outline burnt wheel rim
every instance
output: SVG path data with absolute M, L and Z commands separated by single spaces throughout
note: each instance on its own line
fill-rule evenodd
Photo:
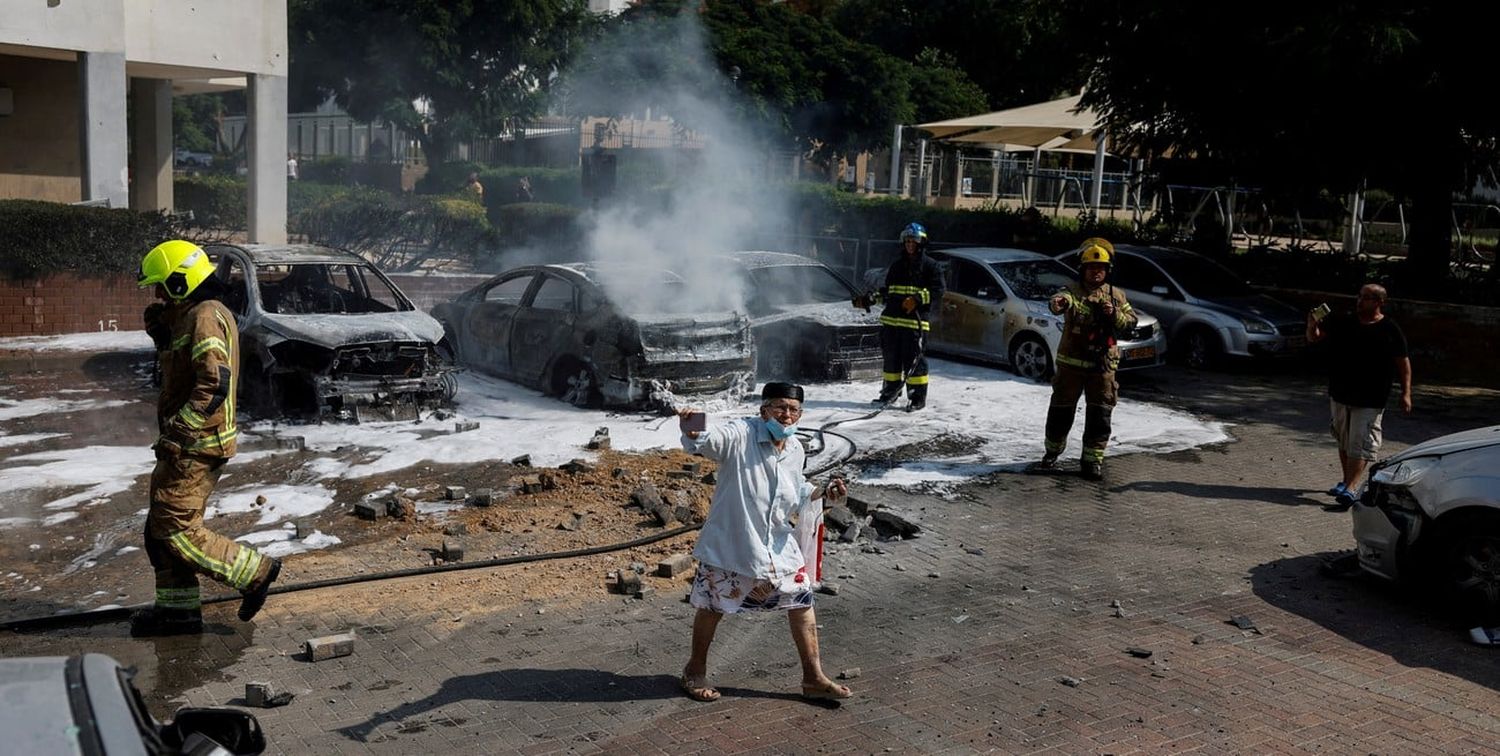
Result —
M 1206 366 L 1210 361 L 1213 349 L 1208 336 L 1200 332 L 1193 332 L 1188 335 L 1186 343 L 1186 356 L 1189 366 L 1199 368 Z
M 562 400 L 578 407 L 587 407 L 590 403 L 595 390 L 594 380 L 591 372 L 586 368 L 578 368 L 565 378 L 565 389 L 561 396 Z
M 1451 577 L 1453 587 L 1461 599 L 1479 609 L 1489 611 L 1500 607 L 1500 534 L 1475 534 L 1463 539 L 1453 562 Z
M 1017 373 L 1023 377 L 1039 381 L 1045 377 L 1050 360 L 1045 346 L 1037 341 L 1029 339 L 1022 342 L 1018 347 L 1014 358 L 1014 362 Z

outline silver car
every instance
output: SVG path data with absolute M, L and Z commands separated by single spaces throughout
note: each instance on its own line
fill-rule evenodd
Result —
M 932 308 L 933 318 L 928 350 L 1005 364 L 1022 376 L 1041 381 L 1051 376 L 1064 321 L 1048 309 L 1048 299 L 1078 278 L 1076 271 L 1042 254 L 1016 249 L 977 247 L 947 249 L 927 253 L 943 268 L 946 290 L 939 305 Z M 1161 365 L 1168 345 L 1155 317 L 1137 308 L 1138 325 L 1118 339 L 1122 370 Z
M 1116 258 L 1109 280 L 1126 290 L 1132 305 L 1149 310 L 1161 319 L 1175 354 L 1192 368 L 1213 367 L 1225 357 L 1264 357 L 1297 353 L 1306 347 L 1304 312 L 1255 291 L 1238 275 L 1206 257 L 1177 248 L 1123 245 L 1115 246 Z M 1058 259 L 1076 268 L 1078 251 L 1061 254 Z
M 1437 586 L 1459 609 L 1489 623 L 1500 619 L 1500 424 L 1444 436 L 1421 443 L 1371 466 L 1370 481 L 1354 509 L 1353 528 L 1359 563 L 1365 571 L 1391 580 L 1411 578 Z

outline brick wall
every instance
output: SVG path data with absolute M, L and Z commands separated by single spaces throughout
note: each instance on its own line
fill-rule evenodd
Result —
M 488 275 L 434 275 L 388 274 L 389 278 L 407 295 L 418 309 L 429 312 L 438 303 L 450 301 L 469 289 L 488 279 Z
M 138 289 L 132 276 L 121 276 L 102 279 L 65 276 L 52 276 L 36 280 L 0 281 L 0 336 L 23 336 L 119 330 L 140 330 L 142 309 L 155 300 L 151 290 Z

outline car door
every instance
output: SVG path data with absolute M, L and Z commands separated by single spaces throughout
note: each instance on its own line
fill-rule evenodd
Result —
M 483 292 L 478 300 L 467 311 L 464 315 L 462 353 L 473 363 L 484 370 L 508 377 L 512 375 L 509 345 L 512 323 L 524 297 L 536 278 L 536 274 L 528 271 L 502 278 Z
M 512 371 L 518 381 L 529 385 L 540 386 L 546 368 L 558 353 L 572 343 L 572 334 L 577 318 L 577 294 L 575 285 L 561 277 L 544 273 L 539 283 L 517 311 L 513 322 L 509 346 Z
M 1115 268 L 1111 274 L 1111 281 L 1114 285 L 1124 289 L 1132 306 L 1146 311 L 1157 317 L 1164 331 L 1169 334 L 1173 333 L 1177 323 L 1189 308 L 1179 287 L 1154 263 L 1144 257 L 1127 252 L 1118 253 Z
M 948 287 L 944 294 L 942 311 L 944 340 L 957 350 L 992 359 L 1003 358 L 1003 339 L 1001 335 L 1004 313 L 1004 292 L 999 283 L 984 265 L 964 258 L 952 257 L 949 262 Z

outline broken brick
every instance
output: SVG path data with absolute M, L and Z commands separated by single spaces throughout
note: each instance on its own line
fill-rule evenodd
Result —
M 465 487 L 461 486 L 447 486 L 445 490 L 446 499 L 451 500 L 463 500 L 467 498 L 467 492 Z
M 451 536 L 464 535 L 468 535 L 468 527 L 466 523 L 461 522 L 457 522 L 448 525 L 443 529 L 443 534 Z
M 697 476 L 686 470 L 670 470 L 666 472 L 667 479 L 690 480 Z
M 569 518 L 564 520 L 557 525 L 557 529 L 569 531 L 578 531 L 585 525 L 585 516 L 581 513 L 574 512 Z
M 355 637 L 353 633 L 344 633 L 310 639 L 304 642 L 304 651 L 309 661 L 315 662 L 349 655 L 353 654 Z
M 691 462 L 683 463 L 682 469 L 692 477 L 696 477 L 700 475 L 702 471 L 702 463 L 695 461 Z
M 606 450 L 611 448 L 611 443 L 610 438 L 607 434 L 593 436 L 586 446 L 587 449 L 594 450 Z
M 531 476 L 522 476 L 518 479 L 520 490 L 525 494 L 533 494 L 541 492 L 543 489 L 542 481 L 540 476 L 533 475 Z
M 441 555 L 444 561 L 451 562 L 455 562 L 462 561 L 464 557 L 464 550 L 462 542 L 455 540 L 450 541 L 445 539 L 442 544 Z
M 267 702 L 275 695 L 274 691 L 270 683 L 256 682 L 250 682 L 245 684 L 245 692 L 244 696 L 246 705 L 250 707 L 263 708 L 267 706 Z
M 844 543 L 852 543 L 857 540 L 862 531 L 863 527 L 857 520 L 850 523 L 841 533 L 838 540 Z
M 619 572 L 617 576 L 617 589 L 619 593 L 626 595 L 633 595 L 639 592 L 642 587 L 642 583 L 641 576 L 633 570 L 627 569 Z
M 355 514 L 363 519 L 374 520 L 384 517 L 387 513 L 387 506 L 383 503 L 377 503 L 366 500 L 355 503 L 353 510 Z
M 276 441 L 277 449 L 301 451 L 305 449 L 305 438 L 302 436 L 277 436 Z
M 559 469 L 572 474 L 584 474 L 594 471 L 594 466 L 588 460 L 582 459 L 574 459 L 563 465 L 559 466 Z
M 710 471 L 703 476 L 701 480 L 704 484 L 712 485 L 716 484 L 716 475 L 714 471 Z
M 845 507 L 837 506 L 829 507 L 824 510 L 824 520 L 830 530 L 837 530 L 841 532 L 849 527 L 849 525 L 855 522 L 855 518 L 852 512 Z
M 493 490 L 489 488 L 481 488 L 475 490 L 469 497 L 469 502 L 475 505 L 487 507 L 493 505 Z
M 656 575 L 663 577 L 675 577 L 687 574 L 694 570 L 694 559 L 691 554 L 679 553 L 668 556 L 657 564 Z
M 454 433 L 461 433 L 476 430 L 480 427 L 480 423 L 476 421 L 460 421 L 455 422 Z
M 510 460 L 509 465 L 517 466 L 531 467 L 531 459 L 529 454 L 524 454 Z

